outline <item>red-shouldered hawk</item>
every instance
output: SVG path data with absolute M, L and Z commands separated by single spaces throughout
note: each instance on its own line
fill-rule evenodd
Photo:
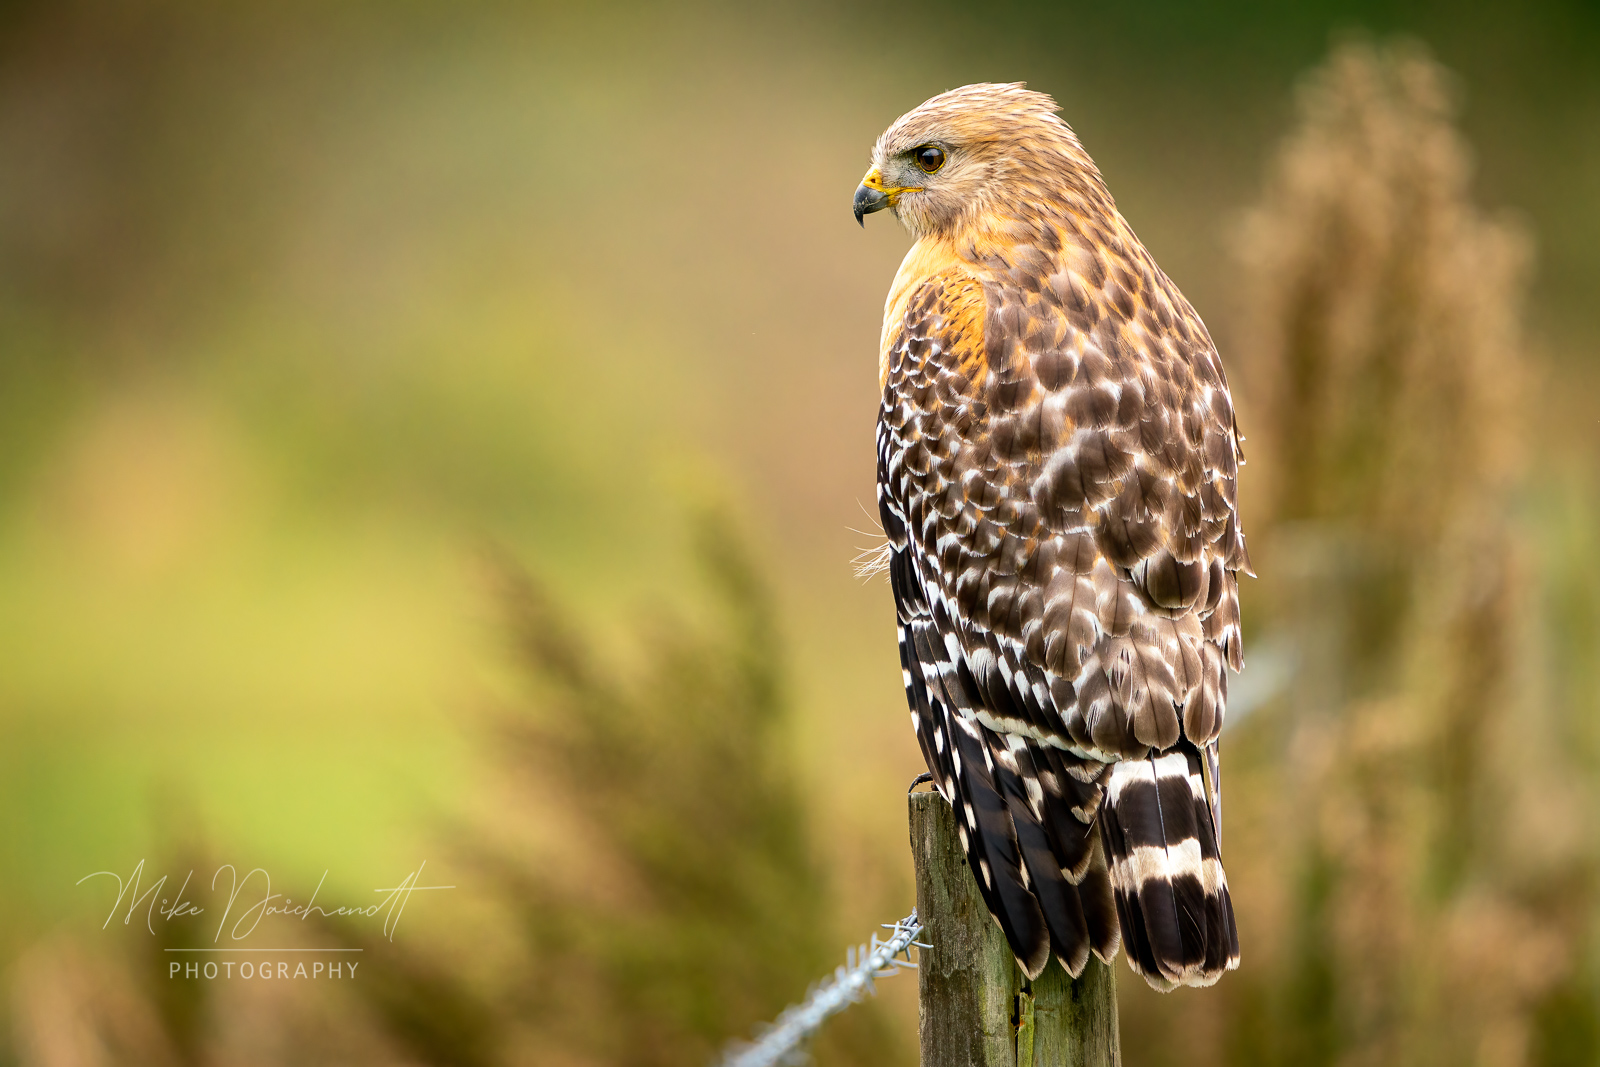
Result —
M 917 737 L 938 789 L 952 805 L 969 863 L 1024 972 L 1036 978 L 1053 953 L 1072 976 L 1080 975 L 1091 951 L 1108 962 L 1125 943 L 1131 965 L 1156 989 L 1209 984 L 1238 963 L 1238 938 L 1220 854 L 1219 738 L 1230 669 L 1242 668 L 1236 572 L 1250 569 L 1234 494 L 1240 455 L 1233 405 L 1218 355 L 1202 321 L 1135 236 L 1052 98 L 1017 84 L 973 84 L 936 96 L 897 120 L 880 138 L 853 204 L 856 217 L 888 207 L 915 237 L 887 298 L 880 354 L 878 493 L 898 620 L 903 675 Z

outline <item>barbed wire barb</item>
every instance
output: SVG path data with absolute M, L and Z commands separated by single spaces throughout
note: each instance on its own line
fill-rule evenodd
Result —
M 910 958 L 910 947 L 929 947 L 915 940 L 923 928 L 914 908 L 909 915 L 893 924 L 880 924 L 892 932 L 886 940 L 872 934 L 869 944 L 847 946 L 846 964 L 836 969 L 833 975 L 812 986 L 803 1002 L 786 1008 L 775 1021 L 762 1029 L 754 1042 L 732 1041 L 718 1061 L 717 1067 L 801 1067 L 807 1060 L 806 1045 L 828 1018 L 875 991 L 875 979 L 895 975 L 902 969 L 918 967 Z

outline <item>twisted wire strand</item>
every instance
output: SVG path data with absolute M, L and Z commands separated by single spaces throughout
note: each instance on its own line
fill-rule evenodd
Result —
M 803 1002 L 787 1007 L 774 1022 L 762 1028 L 753 1042 L 731 1041 L 718 1063 L 718 1067 L 800 1067 L 807 1062 L 807 1043 L 828 1018 L 875 991 L 875 979 L 895 975 L 903 968 L 916 968 L 910 960 L 910 946 L 928 947 L 915 940 L 923 928 L 915 910 L 894 924 L 882 924 L 892 932 L 885 940 L 873 934 L 870 944 L 847 948 L 847 961 L 831 976 L 814 985 Z

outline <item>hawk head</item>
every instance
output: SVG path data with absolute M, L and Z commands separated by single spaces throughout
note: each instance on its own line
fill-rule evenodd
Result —
M 1069 127 L 1057 116 L 1058 106 L 1049 95 L 1025 89 L 1025 83 L 978 83 L 957 88 L 933 97 L 896 120 L 879 138 L 873 150 L 872 165 L 855 192 L 853 210 L 858 223 L 869 213 L 887 208 L 916 236 L 951 235 L 978 221 L 1034 214 L 1067 196 L 1092 197 L 1102 209 L 1111 202 L 1098 171 Z

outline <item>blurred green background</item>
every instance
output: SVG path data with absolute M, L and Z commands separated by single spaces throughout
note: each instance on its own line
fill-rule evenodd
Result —
M 911 903 L 901 790 L 921 765 L 903 713 L 887 588 L 853 578 L 849 560 L 874 541 L 872 432 L 881 301 L 908 240 L 888 222 L 855 228 L 847 205 L 880 129 L 928 95 L 965 82 L 1022 80 L 1057 97 L 1138 233 L 1211 325 L 1251 420 L 1250 382 L 1233 357 L 1251 301 L 1229 244 L 1294 116 L 1297 80 L 1349 33 L 1419 40 L 1458 79 L 1460 128 L 1475 157 L 1472 199 L 1524 227 L 1534 244 L 1521 476 L 1507 504 L 1525 540 L 1523 581 L 1538 594 L 1518 638 L 1536 650 L 1580 771 L 1573 804 L 1589 805 L 1597 760 L 1600 417 L 1600 8 L 1582 2 L 860 6 L 200 3 L 129 1 L 0 6 L 0 962 L 58 938 L 100 946 L 80 877 L 202 840 L 213 855 L 360 895 L 427 860 L 468 887 L 459 902 L 430 903 L 417 936 L 456 946 L 494 924 L 472 892 L 473 869 L 440 846 L 450 827 L 508 817 L 485 772 L 487 722 L 527 699 L 491 558 L 512 557 L 536 576 L 570 628 L 623 675 L 655 662 L 646 630 L 664 618 L 715 628 L 719 608 L 696 568 L 692 514 L 713 505 L 770 591 L 787 692 L 775 744 L 801 806 L 824 946 L 858 938 Z M 1528 1038 L 1509 1062 L 1594 1062 L 1592 984 L 1573 980 L 1563 1037 Z M 1132 1000 L 1124 1018 L 1176 1031 L 1216 1062 L 1271 1060 L 1220 1038 L 1202 1000 L 1176 1014 Z M 873 1048 L 904 1063 L 915 1046 L 914 982 L 887 981 Z M 1537 773 L 1545 754 L 1527 747 L 1501 757 Z M 1259 495 L 1245 471 L 1246 530 Z

